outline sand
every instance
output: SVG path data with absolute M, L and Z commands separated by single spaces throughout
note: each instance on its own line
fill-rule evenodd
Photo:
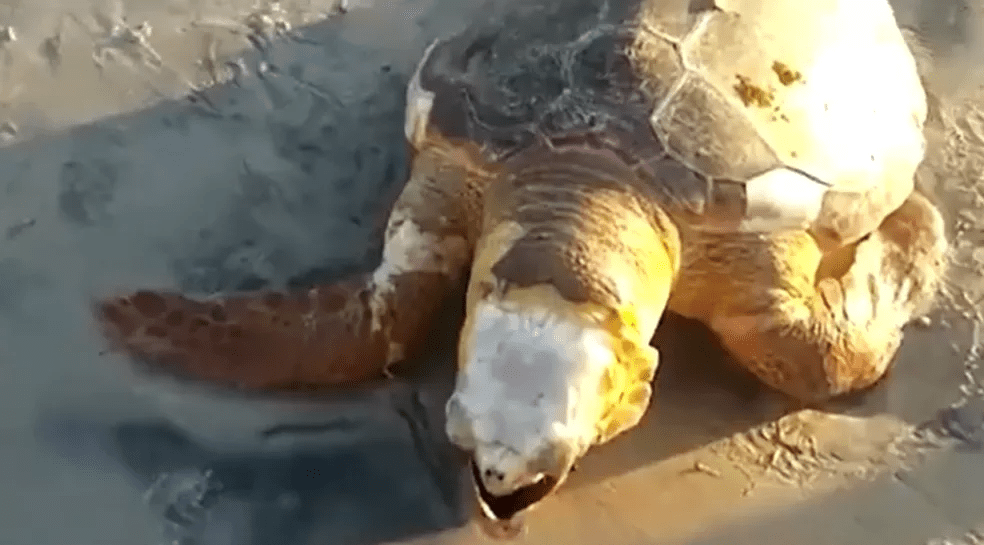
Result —
M 133 0 L 118 2 L 3 1 L 0 8 L 0 60 L 0 430 L 0 541 L 3 545 L 485 543 L 471 519 L 474 507 L 459 457 L 442 436 L 442 406 L 449 390 L 456 315 L 451 306 L 430 358 L 410 363 L 398 381 L 303 404 L 219 394 L 131 375 L 119 359 L 104 356 L 86 305 L 94 294 L 147 285 L 206 292 L 308 284 L 372 266 L 378 258 L 378 218 L 406 173 L 401 139 L 403 85 L 427 42 L 467 22 L 473 3 L 457 0 L 349 1 L 343 14 L 334 0 L 295 0 L 256 10 L 250 0 Z M 869 394 L 818 411 L 784 412 L 780 399 L 726 368 L 723 355 L 701 328 L 670 316 L 658 334 L 664 364 L 652 409 L 637 429 L 587 456 L 569 483 L 532 516 L 522 544 L 984 544 L 984 389 L 980 365 L 984 287 L 984 92 L 980 85 L 982 6 L 942 0 L 897 0 L 898 18 L 927 45 L 923 60 L 932 97 L 929 153 L 918 180 L 945 208 L 953 242 L 951 279 L 930 319 L 911 328 L 890 378 Z

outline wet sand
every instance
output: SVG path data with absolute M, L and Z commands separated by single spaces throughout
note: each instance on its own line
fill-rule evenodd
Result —
M 460 460 L 443 436 L 442 407 L 450 387 L 457 308 L 450 304 L 430 358 L 405 364 L 400 380 L 305 403 L 235 397 L 132 375 L 118 358 L 106 357 L 86 312 L 92 295 L 150 284 L 206 292 L 308 284 L 372 266 L 379 257 L 378 222 L 406 171 L 402 140 L 403 85 L 429 40 L 453 32 L 468 20 L 472 3 L 450 0 L 403 0 L 387 3 L 352 0 L 343 15 L 332 0 L 282 1 L 283 13 L 252 10 L 252 0 L 98 3 L 0 2 L 0 25 L 10 25 L 17 39 L 0 45 L 0 313 L 0 543 L 13 545 L 212 544 L 486 543 L 470 520 L 474 508 Z M 535 512 L 522 543 L 715 544 L 968 544 L 984 542 L 984 386 L 979 368 L 984 290 L 984 100 L 979 73 L 981 6 L 930 0 L 898 0 L 898 18 L 926 43 L 924 65 L 932 98 L 929 153 L 918 180 L 945 209 L 953 245 L 950 280 L 936 312 L 909 330 L 893 374 L 873 391 L 815 412 L 784 413 L 782 400 L 731 369 L 701 327 L 670 316 L 657 335 L 664 361 L 652 408 L 638 428 L 589 455 L 564 489 Z

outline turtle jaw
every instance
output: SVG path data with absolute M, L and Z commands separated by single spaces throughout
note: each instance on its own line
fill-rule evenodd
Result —
M 525 529 L 524 515 L 530 511 L 544 499 L 554 493 L 564 481 L 571 470 L 564 471 L 559 475 L 540 473 L 531 483 L 520 486 L 509 493 L 501 494 L 494 494 L 488 490 L 477 462 L 473 456 L 469 462 L 472 483 L 480 510 L 480 526 L 491 537 L 499 539 L 511 539 L 516 537 Z
M 584 438 L 545 437 L 534 434 L 527 434 L 523 443 L 535 442 L 541 446 L 524 454 L 498 441 L 488 442 L 475 439 L 474 428 L 485 428 L 490 422 L 467 417 L 467 410 L 454 395 L 448 402 L 447 433 L 451 442 L 468 455 L 469 474 L 479 509 L 479 526 L 491 537 L 499 539 L 511 539 L 523 532 L 525 515 L 560 488 L 569 476 L 576 461 L 589 447 Z

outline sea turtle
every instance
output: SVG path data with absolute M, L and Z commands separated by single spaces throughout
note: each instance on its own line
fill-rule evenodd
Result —
M 742 366 L 768 385 L 808 405 L 868 387 L 886 373 L 907 322 L 929 308 L 943 273 L 947 245 L 941 214 L 914 186 L 915 172 L 925 153 L 926 96 L 914 60 L 886 0 L 544 0 L 529 2 L 499 0 L 462 32 L 429 45 L 408 86 L 404 129 L 411 156 L 409 179 L 389 214 L 381 262 L 372 273 L 298 292 L 276 291 L 196 299 L 175 292 L 146 290 L 98 301 L 95 312 L 114 348 L 173 373 L 259 390 L 336 386 L 371 379 L 423 348 L 421 340 L 447 296 L 467 282 L 455 389 L 446 406 L 446 433 L 469 457 L 485 515 L 505 522 L 556 490 L 585 451 L 636 425 L 649 404 L 659 354 L 649 343 L 666 309 L 705 322 Z

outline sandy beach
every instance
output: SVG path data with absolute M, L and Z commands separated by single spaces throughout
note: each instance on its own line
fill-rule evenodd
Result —
M 477 3 L 463 0 L 299 0 L 254 4 L 253 0 L 127 0 L 123 1 L 1 0 L 0 5 L 0 416 L 0 545 L 232 545 L 465 544 L 489 542 L 473 523 L 474 504 L 462 461 L 443 434 L 443 405 L 451 388 L 457 307 L 450 304 L 428 359 L 407 364 L 398 379 L 320 400 L 290 401 L 235 396 L 132 374 L 118 357 L 107 356 L 88 313 L 92 296 L 144 286 L 167 287 L 199 293 L 308 285 L 374 266 L 379 258 L 380 217 L 406 177 L 402 122 L 405 84 L 427 43 L 462 28 Z M 973 0 L 895 0 L 899 23 L 923 45 L 919 58 L 930 94 L 929 149 L 917 181 L 944 209 L 952 244 L 951 270 L 937 310 L 909 329 L 890 377 L 870 392 L 815 411 L 786 412 L 777 396 L 729 369 L 723 351 L 702 327 L 669 315 L 656 336 L 663 363 L 651 409 L 638 428 L 589 454 L 565 488 L 538 508 L 519 544 L 967 545 L 984 543 L 984 249 L 984 46 L 984 7 Z

